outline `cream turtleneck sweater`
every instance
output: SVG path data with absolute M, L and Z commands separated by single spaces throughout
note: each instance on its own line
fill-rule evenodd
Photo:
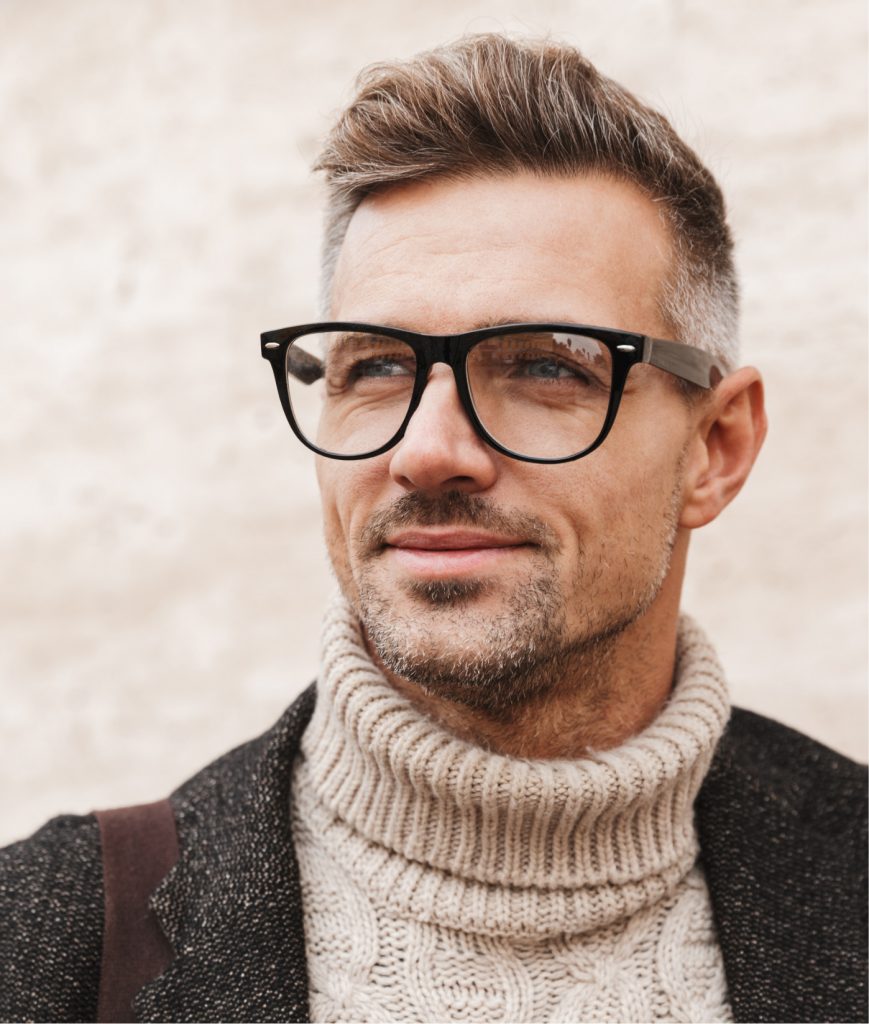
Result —
M 693 820 L 693 804 L 730 710 L 719 661 L 700 629 L 687 618 L 680 620 L 675 688 L 667 704 L 651 725 L 618 748 L 574 760 L 534 761 L 495 755 L 456 738 L 421 714 L 384 679 L 364 649 L 356 620 L 340 597 L 327 610 L 317 702 L 293 775 L 293 830 L 301 874 L 312 1021 L 730 1021 L 731 1017 Z

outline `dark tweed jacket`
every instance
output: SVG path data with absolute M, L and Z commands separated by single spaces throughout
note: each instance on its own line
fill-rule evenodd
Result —
M 863 768 L 802 735 L 750 712 L 735 710 L 696 805 L 700 844 L 734 1012 L 737 1021 L 857 1021 L 866 1019 L 865 969 L 866 951 L 866 780 Z M 178 864 L 157 888 L 151 901 L 176 954 L 169 969 L 139 991 L 133 1006 L 142 1021 L 305 1021 L 309 1015 L 301 893 L 288 813 L 291 766 L 316 698 L 311 686 L 269 732 L 220 758 L 172 794 L 181 850 Z M 0 851 L 0 1014 L 4 1020 L 94 1021 L 96 1012 L 102 932 L 103 897 L 98 829 L 94 817 L 64 816 L 51 821 L 29 839 Z

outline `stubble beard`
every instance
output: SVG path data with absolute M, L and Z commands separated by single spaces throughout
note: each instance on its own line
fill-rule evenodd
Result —
M 366 572 L 359 583 L 360 615 L 367 639 L 385 666 L 396 675 L 420 686 L 426 692 L 495 716 L 544 691 L 566 649 L 566 618 L 550 576 L 540 571 L 523 582 L 522 588 L 504 594 L 499 612 L 483 612 L 476 606 L 484 602 L 491 589 L 484 581 L 438 581 L 403 585 L 405 610 L 399 613 Z
M 426 692 L 498 719 L 510 719 L 518 709 L 568 684 L 588 703 L 600 704 L 607 700 L 610 658 L 621 634 L 651 606 L 668 572 L 676 535 L 678 480 L 662 523 L 659 543 L 623 575 L 619 592 L 596 601 L 605 573 L 606 551 L 580 550 L 572 580 L 564 594 L 557 570 L 558 542 L 550 528 L 538 518 L 501 511 L 486 499 L 456 491 L 433 497 L 412 491 L 370 521 L 362 538 L 366 553 L 350 596 L 370 647 L 389 671 L 421 688 Z M 497 586 L 482 578 L 429 581 L 403 581 L 395 600 L 380 576 L 382 546 L 389 531 L 402 526 L 464 525 L 532 539 L 531 568 L 508 592 L 501 593 L 496 613 L 485 605 Z M 567 600 L 583 610 L 580 626 L 568 627 Z

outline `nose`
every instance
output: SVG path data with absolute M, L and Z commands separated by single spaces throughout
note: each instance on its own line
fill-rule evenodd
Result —
M 451 368 L 439 363 L 432 369 L 419 405 L 413 415 L 403 438 L 392 452 L 389 467 L 390 477 L 408 491 L 440 492 L 454 489 L 473 494 L 493 486 L 498 474 L 498 454 L 478 436 L 462 406 Z

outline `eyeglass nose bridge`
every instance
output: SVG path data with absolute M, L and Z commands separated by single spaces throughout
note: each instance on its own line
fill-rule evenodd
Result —
M 417 359 L 421 358 L 422 368 L 427 376 L 432 367 L 438 363 L 444 363 L 452 367 L 455 374 L 461 367 L 464 360 L 464 347 L 461 343 L 464 339 L 462 335 L 454 335 L 436 336 L 432 335 L 419 337 L 417 345 Z
M 429 382 L 431 371 L 438 364 L 446 364 L 451 370 L 461 408 L 474 432 L 486 443 L 492 443 L 475 412 L 466 380 L 465 362 L 469 346 L 467 337 L 463 335 L 428 335 L 415 338 L 412 344 L 415 349 L 418 365 L 418 377 L 406 419 L 400 433 L 402 437 L 418 409 Z

